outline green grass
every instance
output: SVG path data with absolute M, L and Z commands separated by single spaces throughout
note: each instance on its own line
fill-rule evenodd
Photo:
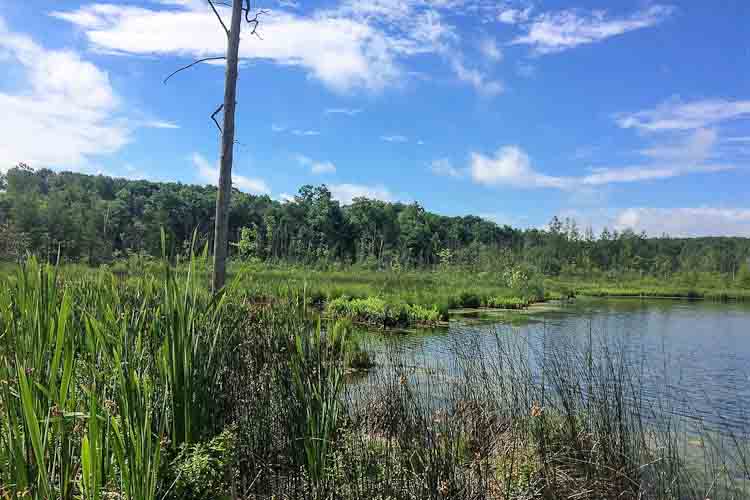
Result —
M 716 301 L 750 301 L 750 289 L 738 288 L 732 281 L 709 275 L 701 279 L 688 279 L 677 277 L 667 280 L 662 280 L 651 277 L 610 279 L 601 278 L 593 280 L 560 277 L 547 279 L 545 283 L 548 290 L 577 295 L 600 297 L 628 297 L 663 298 L 702 299 Z
M 733 475 L 711 475 L 747 462 L 746 436 L 720 446 L 704 445 L 705 478 L 684 467 L 674 431 L 654 433 L 645 419 L 665 418 L 631 400 L 638 387 L 615 352 L 594 349 L 546 358 L 541 383 L 533 376 L 527 344 L 512 335 L 498 334 L 489 350 L 474 344 L 457 346 L 458 372 L 414 366 L 414 360 L 396 350 L 384 352 L 378 367 L 351 385 L 346 383 L 346 366 L 371 364 L 351 335 L 350 320 L 329 321 L 310 308 L 311 290 L 322 294 L 330 286 L 382 292 L 364 297 L 324 296 L 332 317 L 396 318 L 400 321 L 434 321 L 439 310 L 408 301 L 410 288 L 427 284 L 426 303 L 443 293 L 446 300 L 483 306 L 524 307 L 531 298 L 495 285 L 473 283 L 477 277 L 418 274 L 387 276 L 341 274 L 329 285 L 322 274 L 296 290 L 286 269 L 276 281 L 252 288 L 259 275 L 251 270 L 220 295 L 210 295 L 205 269 L 198 258 L 172 269 L 163 261 L 154 273 L 124 275 L 69 266 L 59 269 L 31 260 L 0 280 L 0 499 L 163 500 L 225 498 L 537 498 L 543 490 L 545 498 L 690 498 L 719 476 L 711 498 L 740 498 L 748 486 Z M 274 300 L 258 301 L 264 292 Z

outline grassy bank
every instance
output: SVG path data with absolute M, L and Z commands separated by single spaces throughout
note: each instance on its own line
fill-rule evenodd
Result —
M 433 499 L 528 498 L 705 498 L 737 498 L 749 476 L 745 435 L 732 440 L 704 440 L 697 468 L 684 462 L 680 422 L 637 398 L 638 374 L 628 372 L 619 352 L 591 344 L 585 351 L 565 350 L 545 359 L 541 374 L 532 367 L 527 344 L 499 331 L 493 349 L 459 345 L 453 370 L 438 365 L 421 370 L 395 350 L 382 353 L 378 368 L 363 380 L 347 383 L 347 366 L 357 354 L 345 322 L 324 321 L 310 310 L 303 291 L 278 294 L 275 301 L 260 303 L 238 280 L 222 296 L 210 296 L 196 265 L 176 273 L 165 265 L 159 275 L 124 280 L 104 271 L 73 276 L 31 262 L 0 285 L 0 498 L 160 500 L 230 498 L 346 499 L 355 498 Z
M 579 295 L 597 297 L 631 297 L 654 298 L 674 298 L 700 300 L 725 301 L 750 301 L 750 289 L 736 287 L 731 281 L 715 279 L 711 280 L 688 280 L 676 278 L 669 280 L 662 280 L 651 277 L 611 279 L 601 278 L 594 280 L 559 277 L 545 279 L 546 289 Z

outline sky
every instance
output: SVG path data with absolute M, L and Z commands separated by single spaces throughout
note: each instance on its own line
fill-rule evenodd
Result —
M 303 184 L 325 184 L 342 204 L 358 196 L 405 202 L 419 201 L 427 210 L 446 215 L 475 215 L 518 227 L 542 227 L 554 216 L 575 218 L 579 225 L 677 236 L 750 235 L 750 7 L 748 0 L 654 2 L 441 0 L 259 0 L 251 6 L 265 10 L 254 37 L 248 24 L 243 27 L 233 183 L 240 190 L 285 201 Z M 167 75 L 199 58 L 222 56 L 227 40 L 207 0 L 0 1 L 0 170 L 25 161 L 30 167 L 199 184 L 216 183 L 219 133 L 210 116 L 223 99 L 224 61 L 201 63 L 162 83 Z M 229 25 L 229 8 L 216 0 L 218 13 Z

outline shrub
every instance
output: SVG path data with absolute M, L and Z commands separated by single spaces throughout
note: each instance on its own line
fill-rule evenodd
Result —
M 167 498 L 177 500 L 213 500 L 227 498 L 231 498 L 231 485 L 235 462 L 234 453 L 236 440 L 234 430 L 228 429 L 207 442 L 181 446 L 175 458 L 171 461 L 169 475 L 174 478 L 174 485 L 168 493 Z

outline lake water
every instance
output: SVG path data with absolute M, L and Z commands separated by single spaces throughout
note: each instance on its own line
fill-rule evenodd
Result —
M 416 364 L 453 367 L 457 356 L 470 343 L 489 353 L 496 345 L 496 335 L 514 337 L 526 343 L 532 364 L 540 364 L 546 356 L 560 356 L 565 350 L 584 349 L 590 339 L 601 345 L 605 344 L 625 356 L 633 371 L 638 373 L 638 382 L 645 397 L 670 412 L 702 423 L 712 429 L 748 433 L 750 427 L 750 305 L 737 303 L 728 304 L 657 299 L 579 299 L 572 304 L 534 309 L 519 316 L 482 314 L 478 317 L 457 314 L 452 317 L 449 327 L 388 336 L 386 341 L 382 335 L 369 336 L 376 352 L 386 344 L 393 345 Z

